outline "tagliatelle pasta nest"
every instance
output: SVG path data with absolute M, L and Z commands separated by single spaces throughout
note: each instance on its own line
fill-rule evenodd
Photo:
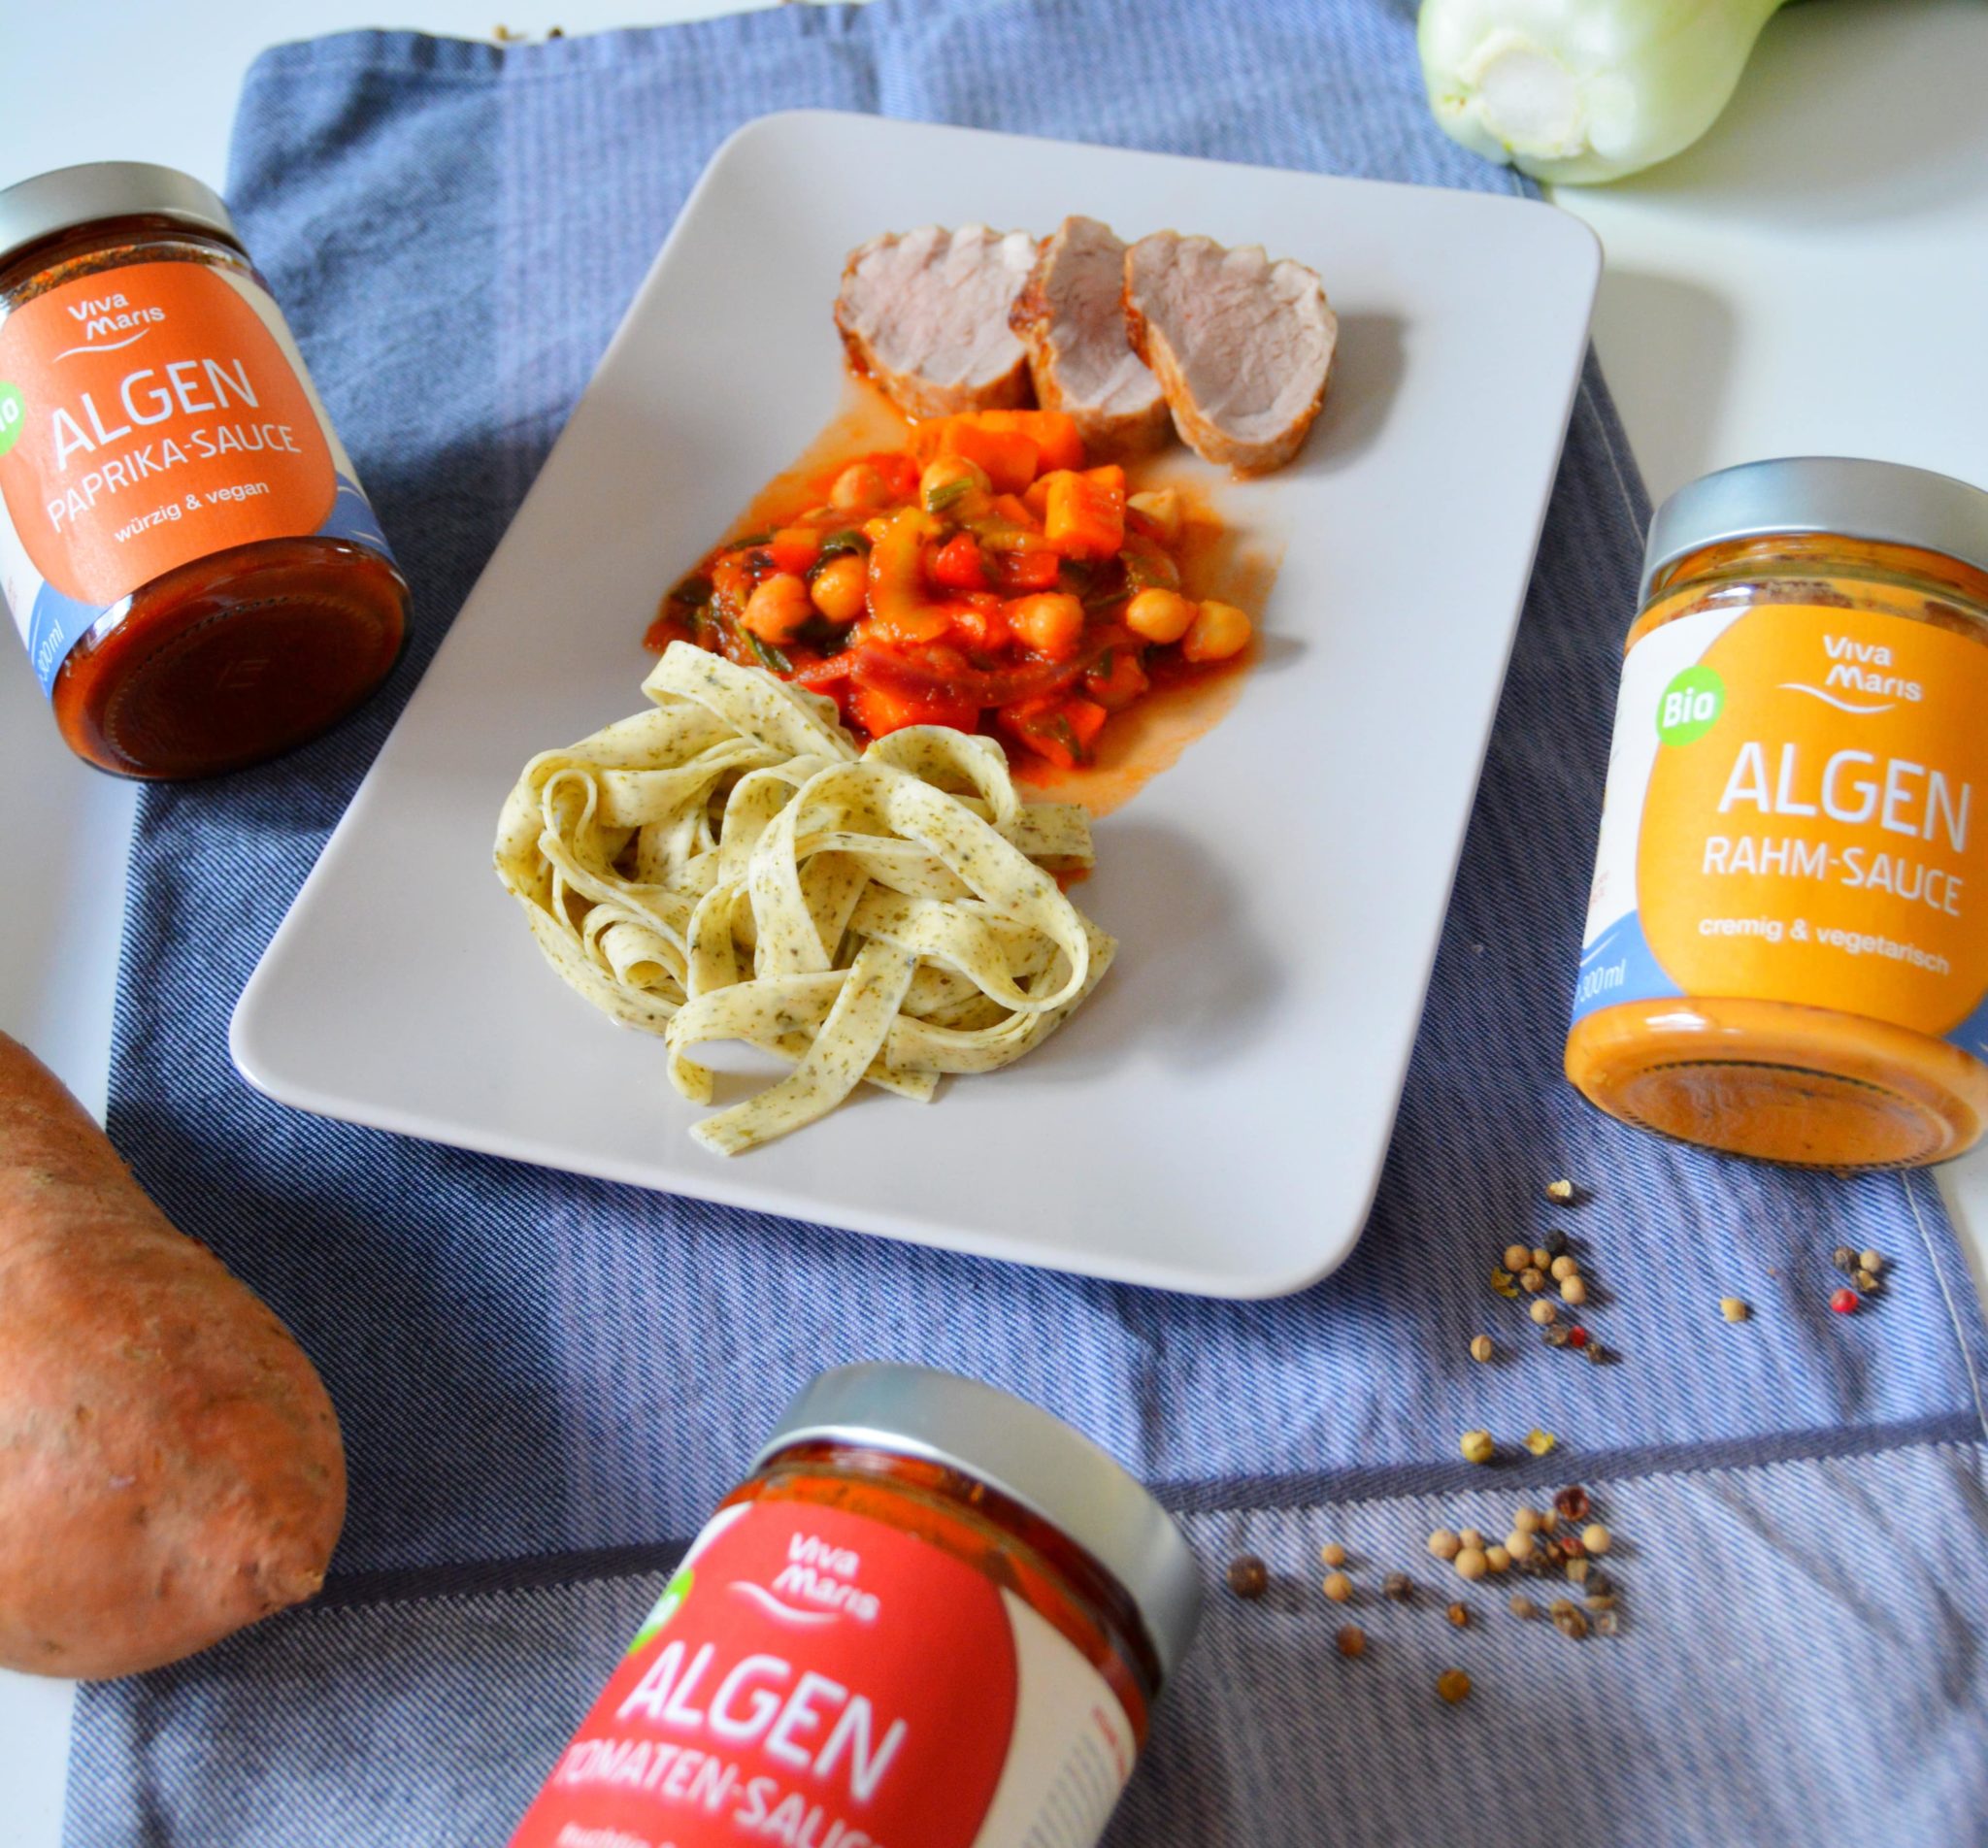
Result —
M 717 1153 L 737 1154 L 817 1120 L 864 1081 L 924 1102 L 944 1074 L 991 1072 L 1019 1059 L 1050 1034 L 1090 994 L 1116 946 L 1069 901 L 1051 872 L 1091 864 L 1089 817 L 1074 805 L 1021 803 L 995 741 L 933 726 L 893 731 L 859 754 L 829 701 L 684 643 L 675 643 L 643 685 L 657 707 L 531 761 L 505 805 L 496 842 L 497 874 L 524 908 L 538 943 L 561 977 L 619 1022 L 663 1036 L 675 1088 L 693 1102 L 712 1102 L 713 1074 L 691 1056 L 705 1042 L 742 1040 L 792 1063 L 786 1077 L 694 1126 L 693 1136 Z

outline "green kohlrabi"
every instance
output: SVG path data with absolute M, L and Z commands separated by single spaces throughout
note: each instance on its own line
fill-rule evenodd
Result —
M 1609 181 L 1666 159 L 1696 141 L 1725 108 L 1761 28 L 1785 0 L 1422 0 L 1417 33 L 1430 104 L 1444 131 L 1470 149 L 1550 182 L 1583 183 Z

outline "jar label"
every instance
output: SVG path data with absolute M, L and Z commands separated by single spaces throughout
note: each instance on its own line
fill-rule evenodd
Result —
M 752 1842 L 816 1848 L 1087 1848 L 1101 1835 L 1138 1750 L 1131 1723 L 1109 1684 L 1072 1643 L 1025 1602 L 952 1555 L 898 1528 L 832 1506 L 758 1501 L 723 1511 L 700 1534 L 513 1837 L 513 1848 L 570 1848 L 595 1842 L 621 1848 L 733 1848 Z
M 1801 603 L 1697 611 L 1650 631 L 1625 659 L 1574 1020 L 1619 1003 L 1675 996 L 1762 999 L 1832 1007 L 1951 1040 L 1978 1058 L 1988 1053 L 1988 648 L 1971 636 L 1901 615 Z
M 46 693 L 68 652 L 106 613 L 143 584 L 183 564 L 255 541 L 324 534 L 387 548 L 273 299 L 250 278 L 196 262 L 161 260 L 102 271 L 48 289 L 0 320 L 0 583 Z

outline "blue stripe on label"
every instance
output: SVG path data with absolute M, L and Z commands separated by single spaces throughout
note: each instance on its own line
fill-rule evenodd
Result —
M 29 617 L 27 642 L 31 662 L 45 696 L 51 696 L 55 677 L 67 656 L 113 606 L 95 606 L 77 602 L 44 581 L 38 592 Z M 332 538 L 364 544 L 393 560 L 393 553 L 363 492 L 355 481 L 340 473 L 337 477 L 335 498 L 328 515 L 312 536 Z
M 1571 1025 L 1595 1011 L 1626 1002 L 1679 997 L 1684 992 L 1661 967 L 1647 941 L 1638 912 L 1632 912 L 1612 923 L 1582 954 L 1573 1006 Z

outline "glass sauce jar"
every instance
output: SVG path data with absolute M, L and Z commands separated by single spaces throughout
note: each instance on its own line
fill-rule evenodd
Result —
M 267 285 L 247 257 L 222 200 L 188 175 L 142 163 L 100 163 L 49 173 L 0 191 L 0 584 L 64 739 L 87 762 L 127 776 L 193 777 L 256 762 L 322 731 L 380 684 L 402 645 L 408 590 Z
M 1695 1144 L 1777 1162 L 1840 1169 L 1920 1166 L 1961 1154 L 1988 1121 L 1988 495 L 1955 479 L 1891 463 L 1799 457 L 1729 469 L 1687 485 L 1659 509 L 1648 539 L 1640 613 L 1629 632 L 1597 864 L 1566 1058 L 1567 1075 L 1594 1104 L 1623 1120 Z
M 801 1392 L 743 1483 L 698 1536 L 514 1836 L 512 1848 L 545 1848 L 578 1839 L 666 1841 L 678 1848 L 733 1848 L 744 1839 L 807 1843 L 815 1848 L 1088 1848 L 1099 1838 L 1145 1737 L 1150 1706 L 1193 1636 L 1201 1598 L 1196 1564 L 1174 1522 L 1113 1460 L 1045 1412 L 972 1380 L 913 1367 L 875 1364 L 831 1370 Z

